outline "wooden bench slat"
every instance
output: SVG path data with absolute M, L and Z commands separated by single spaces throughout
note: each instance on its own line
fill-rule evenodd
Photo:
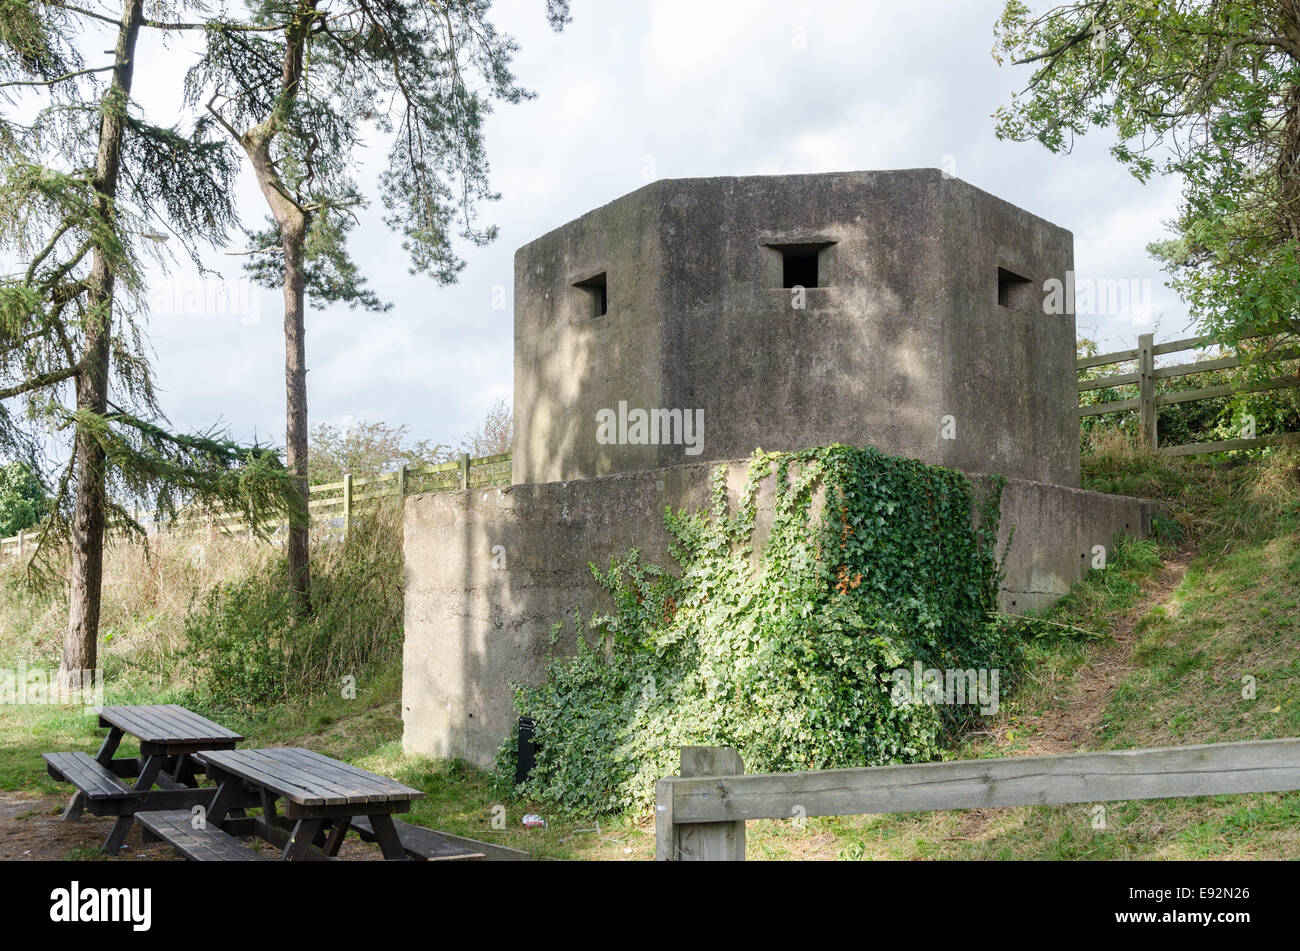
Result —
M 229 740 L 242 741 L 242 735 L 195 712 L 175 704 L 165 705 L 192 734 L 194 739 L 213 740 Z
M 48 771 L 53 778 L 71 783 L 83 792 L 89 800 L 102 800 L 130 797 L 137 794 L 119 779 L 110 768 L 99 763 L 89 754 L 81 752 L 43 754 Z
M 259 750 L 245 749 L 202 753 L 199 757 L 217 769 L 264 787 L 294 804 L 307 807 L 325 806 L 338 807 L 382 803 L 403 803 L 424 797 L 424 792 L 358 768 L 351 767 L 312 751 L 298 748 L 271 748 Z
M 173 744 L 224 742 L 238 742 L 244 739 L 241 735 L 177 704 L 161 705 L 131 705 L 109 706 L 97 708 L 101 724 L 115 726 L 145 742 L 162 745 Z
M 262 786 L 299 805 L 308 806 L 326 806 L 326 799 L 310 789 L 288 781 L 284 777 L 269 773 L 264 768 L 248 759 L 246 750 L 231 750 L 206 752 L 198 755 L 199 759 L 215 769 L 243 778 Z
M 155 711 L 146 706 L 134 707 L 132 712 L 135 719 L 142 726 L 142 732 L 138 735 L 140 739 L 152 742 L 160 742 L 172 738 L 173 728 Z
M 147 707 L 135 706 L 109 708 L 107 717 L 101 712 L 101 718 L 106 719 L 118 726 L 127 733 L 136 737 L 142 742 L 153 743 L 160 743 L 170 739 L 171 730 L 158 721 L 149 711 Z
M 379 790 L 382 795 L 380 801 L 406 800 L 423 798 L 423 793 L 392 778 L 380 775 L 306 749 L 298 748 L 288 748 L 278 751 L 288 755 L 292 761 L 302 763 L 306 769 L 309 763 L 320 770 L 322 775 L 359 783 L 361 788 Z
M 359 798 L 351 801 L 374 802 L 384 802 L 407 798 L 408 788 L 386 778 L 361 770 L 352 768 L 341 762 L 301 748 L 287 748 L 276 751 L 283 760 L 304 772 Z
M 203 740 L 212 739 L 208 734 L 213 732 L 168 706 L 152 706 L 145 711 L 158 730 L 158 738 L 168 740 L 178 739 L 189 740 Z
M 177 810 L 137 813 L 135 817 L 143 827 L 173 847 L 188 859 L 196 861 L 267 861 L 268 857 L 243 844 L 236 838 L 213 826 L 196 829 L 193 825 L 193 815 L 189 812 Z
M 152 733 L 134 714 L 133 708 L 125 706 L 104 707 L 99 710 L 100 725 L 115 727 L 130 735 L 139 737 L 141 732 Z
M 449 840 L 438 832 L 394 819 L 393 823 L 403 848 L 410 856 L 431 861 L 477 861 L 486 859 L 485 854 Z M 376 837 L 373 827 L 368 817 L 359 816 L 352 819 L 351 825 L 365 841 L 375 841 Z
M 332 802 L 343 804 L 378 802 L 383 802 L 385 797 L 329 780 L 290 761 L 288 755 L 270 756 L 259 750 L 243 750 L 247 761 L 259 764 L 269 774 L 284 778 L 304 788 L 309 789 Z M 277 750 L 277 754 L 289 754 L 289 750 Z
M 149 707 L 147 713 L 159 726 L 161 739 L 205 740 L 212 739 L 209 735 L 212 731 L 188 716 L 181 716 L 166 707 Z
M 135 713 L 141 720 L 150 724 L 156 732 L 158 737 L 167 737 L 176 734 L 178 727 L 170 713 L 165 707 L 158 705 L 139 705 L 134 707 Z
M 384 802 L 391 798 L 377 784 L 361 782 L 358 777 L 338 769 L 330 762 L 319 757 L 312 756 L 309 751 L 300 749 L 285 749 L 278 752 L 282 760 L 310 776 L 316 777 L 318 782 L 338 789 L 341 793 L 354 797 L 351 801 L 368 802 Z

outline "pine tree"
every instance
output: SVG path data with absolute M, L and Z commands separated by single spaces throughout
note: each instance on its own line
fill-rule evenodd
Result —
M 206 108 L 244 152 L 270 210 L 269 227 L 251 236 L 256 255 L 249 267 L 257 280 L 283 289 L 286 351 L 286 461 L 301 494 L 307 491 L 308 430 L 304 312 L 308 291 L 315 306 L 339 301 L 369 309 L 384 308 L 348 256 L 345 242 L 356 208 L 366 202 L 353 176 L 357 149 L 369 131 L 392 139 L 379 189 L 388 225 L 400 233 L 413 270 L 448 284 L 464 266 L 451 244 L 455 234 L 476 246 L 493 240 L 496 229 L 477 225 L 477 205 L 497 197 L 491 190 L 481 124 L 496 100 L 514 104 L 532 95 L 517 84 L 510 67 L 517 45 L 490 22 L 490 0 L 362 0 L 334 5 L 325 0 L 256 0 L 242 22 L 207 20 L 205 53 L 186 78 L 187 102 Z M 308 526 L 291 525 L 288 547 L 291 580 L 301 608 L 309 604 Z M 545 0 L 550 26 L 560 30 L 569 19 L 567 0 Z
M 45 444 L 63 436 L 71 457 L 48 479 L 53 509 L 40 534 L 32 567 L 47 581 L 57 569 L 54 556 L 66 546 L 70 612 L 61 665 L 64 672 L 95 667 L 104 541 L 110 519 L 141 532 L 126 506 L 128 499 L 149 502 L 165 517 L 187 502 L 243 511 L 255 525 L 293 499 L 278 455 L 261 446 L 240 446 L 216 430 L 191 435 L 169 431 L 155 395 L 138 317 L 144 310 L 141 262 L 148 255 L 166 264 L 160 229 L 170 233 L 195 260 L 201 245 L 222 242 L 235 220 L 229 195 L 238 164 L 228 145 L 211 137 L 212 120 L 198 121 L 188 134 L 150 124 L 130 110 L 140 29 L 164 26 L 145 17 L 141 0 L 124 0 L 120 19 L 54 2 L 0 1 L 0 182 L 0 253 L 17 267 L 0 278 L 0 451 L 42 474 Z M 109 62 L 88 66 L 89 52 L 103 49 L 95 31 L 107 22 L 117 37 Z

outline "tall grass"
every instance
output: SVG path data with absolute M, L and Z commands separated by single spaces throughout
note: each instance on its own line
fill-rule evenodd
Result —
M 1222 453 L 1193 457 L 1167 457 L 1139 447 L 1129 435 L 1114 429 L 1093 434 L 1091 451 L 1082 457 L 1083 488 L 1162 500 L 1178 528 L 1177 535 L 1208 555 L 1222 554 L 1272 534 L 1279 519 L 1295 512 L 1300 504 L 1300 451 L 1289 447 L 1259 451 Z
M 151 536 L 147 543 L 113 537 L 105 553 L 100 632 L 100 659 L 106 670 L 141 681 L 170 676 L 172 663 L 184 645 L 184 624 L 196 601 L 213 588 L 261 570 L 274 549 L 241 535 L 202 531 Z M 68 617 L 67 593 L 62 587 L 43 592 L 30 587 L 23 563 L 12 557 L 0 561 L 0 662 L 57 665 Z
M 314 532 L 312 609 L 308 617 L 294 618 L 287 597 L 286 569 L 282 546 L 233 533 L 178 533 L 151 537 L 147 543 L 118 541 L 106 551 L 99 659 L 113 694 L 172 693 L 207 708 L 245 708 L 320 692 L 351 676 L 358 678 L 399 656 L 402 642 L 403 576 L 400 511 L 395 506 L 357 515 L 347 539 Z M 66 591 L 39 592 L 28 586 L 21 563 L 11 558 L 0 564 L 0 665 L 57 666 L 67 619 Z
M 287 560 L 278 554 L 266 562 L 264 569 L 216 587 L 190 612 L 185 624 L 186 653 L 190 662 L 189 688 L 205 706 L 255 707 L 345 687 L 399 655 L 403 637 L 403 563 L 400 516 L 394 506 L 355 518 L 351 531 L 343 541 L 316 545 L 312 571 L 311 610 L 304 616 L 296 616 L 289 592 Z

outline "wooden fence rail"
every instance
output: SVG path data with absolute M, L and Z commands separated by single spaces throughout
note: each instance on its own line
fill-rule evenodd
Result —
M 1185 445 L 1158 447 L 1158 408 L 1163 406 L 1246 393 L 1300 386 L 1300 374 L 1284 375 L 1258 383 L 1233 383 L 1167 393 L 1156 393 L 1156 383 L 1161 380 L 1244 366 L 1244 361 L 1235 355 L 1162 367 L 1155 367 L 1155 357 L 1206 346 L 1216 342 L 1210 337 L 1195 337 L 1155 344 L 1153 334 L 1142 334 L 1137 348 L 1082 358 L 1077 361 L 1077 370 L 1137 361 L 1137 372 L 1107 375 L 1078 381 L 1076 390 L 1080 393 L 1117 386 L 1138 385 L 1138 397 L 1077 407 L 1079 417 L 1134 411 L 1139 411 L 1139 437 L 1141 444 L 1164 455 L 1179 456 L 1270 446 L 1300 444 L 1300 432 Z M 1272 363 L 1300 359 L 1300 350 L 1289 349 L 1261 357 L 1259 362 Z
M 512 453 L 473 458 L 465 453 L 457 460 L 437 465 L 410 467 L 368 478 L 354 478 L 348 473 L 342 481 L 310 486 L 309 491 L 308 511 L 313 518 L 341 518 L 343 530 L 348 530 L 355 511 L 388 498 L 402 498 L 415 492 L 444 491 L 510 484 Z M 159 530 L 178 529 L 210 529 L 230 531 L 248 530 L 248 526 L 240 514 L 181 516 L 170 523 L 157 522 L 153 513 L 136 513 L 137 522 Z M 28 530 L 10 538 L 0 539 L 0 559 L 10 554 L 23 555 L 27 546 L 34 543 L 36 530 Z
M 1082 803 L 1300 790 L 1300 738 L 1230 743 L 773 774 L 745 775 L 738 753 L 732 748 L 683 747 L 681 775 L 659 780 L 656 798 L 656 857 L 660 860 L 744 860 L 744 823 L 750 820 Z

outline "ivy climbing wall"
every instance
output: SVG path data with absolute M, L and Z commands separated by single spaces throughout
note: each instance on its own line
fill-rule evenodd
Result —
M 617 748 L 610 706 L 647 719 L 635 733 L 666 738 L 670 725 L 658 720 L 644 690 L 700 711 L 692 739 L 740 742 L 755 767 L 802 768 L 928 756 L 943 725 L 929 715 L 883 705 L 863 674 L 902 659 L 968 667 L 998 651 L 982 619 L 992 606 L 1019 611 L 1051 602 L 1088 569 L 1088 554 L 1124 531 L 1142 535 L 1151 513 L 1143 501 L 1018 480 L 994 481 L 862 449 L 833 447 L 718 464 L 684 466 L 584 480 L 412 497 L 406 504 L 406 630 L 403 703 L 405 749 L 492 766 L 516 720 L 516 687 L 542 684 L 555 658 L 585 657 L 578 679 L 595 691 L 584 707 L 609 719 L 592 725 L 590 736 Z M 766 685 L 769 708 L 749 725 L 763 730 L 742 743 L 728 704 L 704 700 L 747 683 L 746 676 Z M 641 795 L 642 785 L 610 764 L 603 779 L 584 778 L 594 808 Z M 554 700 L 525 693 L 521 699 L 543 713 Z M 626 679 L 638 672 L 656 676 L 631 690 Z M 629 762 L 645 751 L 626 747 L 617 762 Z M 807 741 L 813 732 L 832 738 L 818 746 Z

